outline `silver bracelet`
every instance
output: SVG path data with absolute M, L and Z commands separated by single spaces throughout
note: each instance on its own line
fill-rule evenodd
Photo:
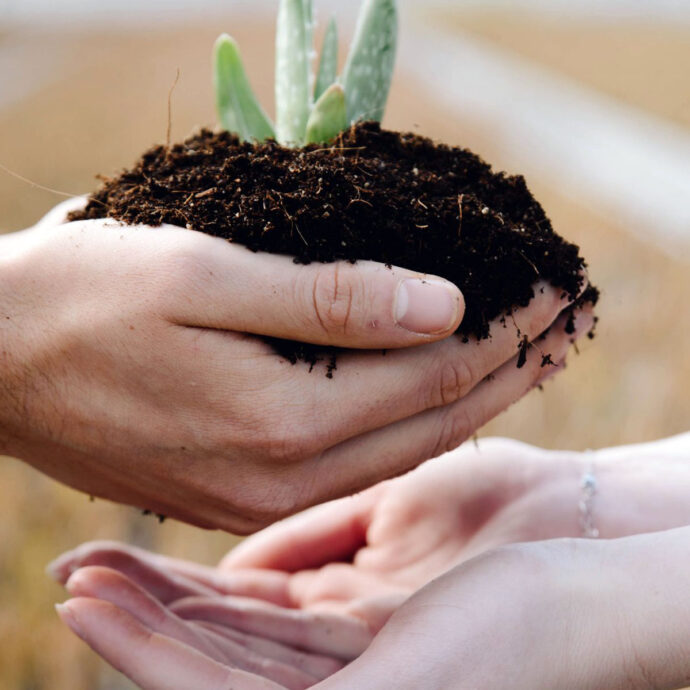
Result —
M 593 513 L 593 508 L 594 500 L 598 492 L 598 484 L 595 473 L 593 463 L 582 477 L 580 485 L 581 489 L 581 495 L 578 506 L 579 510 L 580 525 L 582 537 L 586 539 L 597 539 L 600 535 L 599 531 L 595 524 Z

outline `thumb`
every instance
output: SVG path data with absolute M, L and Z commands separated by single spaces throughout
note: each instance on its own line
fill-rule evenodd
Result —
M 194 294 L 174 305 L 176 321 L 185 325 L 243 332 L 322 345 L 369 349 L 409 347 L 446 338 L 456 330 L 464 316 L 464 300 L 459 288 L 444 279 L 372 262 L 296 265 L 289 257 L 254 252 L 219 239 L 197 234 L 194 260 L 188 263 L 196 273 L 190 282 L 195 285 Z
M 386 485 L 379 485 L 359 495 L 342 499 L 316 507 L 278 523 L 247 539 L 227 555 L 220 565 L 221 570 L 251 569 L 267 569 L 291 572 L 319 568 L 329 563 L 350 559 L 366 542 L 366 535 L 374 508 Z
M 36 223 L 35 228 L 49 228 L 63 224 L 68 221 L 68 216 L 71 212 L 83 209 L 87 203 L 87 196 L 76 196 L 58 204 L 53 208 Z

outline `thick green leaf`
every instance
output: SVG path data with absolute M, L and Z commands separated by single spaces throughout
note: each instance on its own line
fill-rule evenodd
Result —
M 340 84 L 333 84 L 328 88 L 317 102 L 310 116 L 306 133 L 306 144 L 324 144 L 329 143 L 348 127 L 345 91 Z
M 362 120 L 382 121 L 392 79 L 397 48 L 398 16 L 396 0 L 365 0 L 360 13 L 355 38 L 346 64 L 343 81 L 348 103 L 348 119 L 350 123 Z
M 330 21 L 325 35 L 321 54 L 320 63 L 314 96 L 317 101 L 337 79 L 338 57 L 338 32 L 335 18 L 333 17 Z
M 235 133 L 243 140 L 248 141 L 261 141 L 275 137 L 273 125 L 254 95 L 245 71 L 237 43 L 228 34 L 222 34 L 215 44 L 214 77 L 218 115 L 223 128 Z
M 278 19 L 276 53 L 276 129 L 278 140 L 281 144 L 288 146 L 301 146 L 304 141 L 306 127 L 312 105 L 311 83 L 312 17 L 312 0 L 281 0 Z

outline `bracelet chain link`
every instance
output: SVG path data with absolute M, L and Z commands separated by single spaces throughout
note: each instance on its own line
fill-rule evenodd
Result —
M 581 495 L 578 505 L 579 509 L 580 525 L 582 537 L 586 539 L 597 539 L 600 535 L 599 529 L 595 525 L 593 510 L 594 502 L 598 492 L 598 484 L 593 463 L 592 463 L 583 476 L 580 483 Z

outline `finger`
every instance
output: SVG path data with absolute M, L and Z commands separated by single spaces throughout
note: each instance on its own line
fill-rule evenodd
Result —
M 193 629 L 199 631 L 224 652 L 226 664 L 269 679 L 279 683 L 289 690 L 303 690 L 312 686 L 320 679 L 292 665 L 258 653 L 244 645 L 217 631 L 191 621 L 188 625 Z
M 179 295 L 172 295 L 169 318 L 182 325 L 236 331 L 318 344 L 367 349 L 407 347 L 444 338 L 456 330 L 464 314 L 464 301 L 458 288 L 446 280 L 372 262 L 297 265 L 289 257 L 264 253 L 254 253 L 241 246 L 197 233 L 190 233 L 188 255 L 182 267 L 190 274 L 181 278 L 181 286 L 187 291 L 182 300 Z
M 76 196 L 58 204 L 52 209 L 37 222 L 34 228 L 47 228 L 57 226 L 68 222 L 68 215 L 72 212 L 83 209 L 89 200 L 86 196 Z
M 109 602 L 121 609 L 128 612 L 149 629 L 189 645 L 217 661 L 226 662 L 227 660 L 223 652 L 203 635 L 197 632 L 183 621 L 164 607 L 161 603 L 120 573 L 103 567 L 87 567 L 77 571 L 71 576 L 66 584 L 67 591 L 74 597 L 101 599 Z
M 361 435 L 403 420 L 430 409 L 449 405 L 465 397 L 485 378 L 517 354 L 525 336 L 531 342 L 550 327 L 569 303 L 560 290 L 538 283 L 533 300 L 527 308 L 517 310 L 507 322 L 500 318 L 491 324 L 492 338 L 478 342 L 475 338 L 465 342 L 455 337 L 419 348 L 390 351 L 384 357 L 381 352 L 349 352 L 339 354 L 337 380 L 332 381 L 323 376 L 301 376 L 299 383 L 303 395 L 291 404 L 292 414 L 283 418 L 278 415 L 273 428 L 278 445 L 287 438 L 295 443 L 301 459 L 307 455 L 316 455 L 351 438 L 355 429 Z M 277 359 L 273 363 L 276 374 L 272 380 L 272 392 L 282 398 L 294 398 L 295 378 L 304 371 L 299 369 L 291 376 L 285 376 L 284 363 Z M 295 416 L 305 420 L 300 426 L 294 423 Z M 316 419 L 312 411 L 316 409 L 320 411 Z
M 209 568 L 195 573 L 189 570 L 189 564 L 184 564 L 178 572 L 185 574 L 197 581 L 216 591 L 220 595 L 228 595 L 258 599 L 286 608 L 291 608 L 297 606 L 290 593 L 289 582 L 290 578 L 287 573 L 270 570 L 256 569 L 239 570 L 232 572 L 223 572 Z M 178 568 L 178 564 L 173 564 L 169 567 L 174 571 Z
M 327 381 L 321 381 L 318 391 L 325 397 L 315 402 L 321 409 L 336 408 L 339 415 L 359 413 L 359 419 L 372 429 L 432 408 L 450 404 L 462 398 L 491 373 L 515 356 L 524 339 L 532 342 L 551 326 L 571 302 L 562 292 L 541 281 L 534 286 L 535 295 L 528 306 L 514 310 L 510 317 L 501 317 L 490 323 L 490 338 L 481 341 L 471 338 L 466 343 L 460 338 L 450 338 L 423 348 L 407 349 L 388 352 L 384 359 L 379 352 L 360 353 L 356 352 L 344 353 L 339 357 L 337 386 Z M 350 409 L 334 403 L 336 394 L 338 399 L 356 401 Z M 372 400 L 371 390 L 379 392 L 377 398 Z M 392 407 L 397 418 L 390 418 Z
M 64 585 L 73 572 L 86 566 L 102 566 L 122 572 L 156 598 L 166 603 L 178 598 L 193 596 L 231 595 L 261 599 L 285 607 L 291 607 L 295 605 L 289 594 L 289 579 L 286 573 L 268 570 L 245 569 L 235 572 L 222 572 L 216 569 L 177 559 L 150 553 L 132 546 L 115 542 L 100 541 L 84 544 L 72 551 L 63 554 L 48 565 L 46 570 L 53 579 Z
M 97 541 L 84 544 L 72 551 L 63 554 L 48 565 L 47 572 L 63 585 L 72 573 L 80 568 L 98 565 L 120 571 L 164 603 L 188 596 L 211 596 L 215 593 L 253 596 L 252 591 L 260 598 L 267 598 L 282 606 L 286 600 L 286 576 L 279 573 L 255 573 L 248 571 L 231 575 L 221 574 L 215 569 L 176 559 L 150 553 L 129 545 L 106 541 Z
M 394 614 L 409 598 L 410 593 L 392 593 L 386 595 L 357 599 L 350 601 L 325 601 L 313 606 L 312 610 L 327 612 L 343 616 L 354 616 L 366 621 L 373 633 L 377 634 Z
M 130 613 L 149 629 L 189 645 L 217 661 L 279 682 L 290 690 L 301 690 L 314 684 L 316 678 L 298 669 L 248 650 L 235 642 L 189 625 L 167 609 L 159 602 L 118 572 L 101 567 L 88 567 L 75 572 L 67 583 L 67 590 L 75 597 L 97 598 L 107 601 Z
M 190 596 L 212 596 L 218 593 L 215 590 L 176 573 L 168 572 L 157 566 L 152 558 L 145 551 L 113 542 L 93 542 L 85 544 L 71 552 L 64 554 L 48 566 L 49 573 L 60 582 L 64 584 L 73 572 L 87 566 L 103 566 L 120 572 L 165 604 L 178 599 Z
M 342 662 L 332 657 L 300 651 L 293 647 L 270 640 L 252 635 L 218 624 L 205 621 L 192 621 L 197 625 L 223 636 L 265 657 L 284 662 L 302 670 L 319 679 L 326 678 L 344 667 Z M 341 615 L 345 615 L 344 611 L 332 611 Z
M 564 359 L 573 341 L 589 332 L 593 323 L 593 315 L 581 311 L 577 318 L 573 335 L 566 334 L 565 327 L 568 317 L 564 315 L 549 332 L 548 336 L 527 352 L 527 361 L 521 369 L 517 367 L 517 356 L 505 364 L 488 380 L 484 381 L 467 396 L 453 404 L 425 412 L 377 431 L 352 439 L 301 465 L 299 471 L 309 478 L 308 487 L 318 487 L 318 494 L 303 493 L 304 507 L 323 501 L 324 497 L 332 498 L 351 494 L 363 488 L 410 470 L 429 458 L 436 457 L 458 446 L 470 437 L 482 426 L 522 397 L 548 373 L 549 368 L 543 366 L 542 353 L 550 354 L 555 363 Z
M 178 601 L 171 605 L 171 610 L 182 618 L 212 622 L 232 627 L 241 631 L 291 645 L 310 652 L 332 656 L 349 661 L 355 658 L 367 648 L 373 637 L 364 621 L 325 614 L 313 614 L 307 611 L 284 609 L 259 601 L 230 597 L 220 599 L 192 598 Z
M 331 562 L 345 560 L 354 555 L 358 549 L 366 543 L 366 534 L 373 510 L 384 488 L 380 486 L 358 495 L 319 506 L 278 523 L 243 541 L 224 558 L 219 567 L 224 572 L 248 568 L 262 568 L 280 571 L 293 572 L 316 568 Z
M 178 641 L 152 631 L 143 625 L 129 613 L 108 602 L 95 599 L 77 598 L 56 607 L 61 619 L 83 640 L 115 668 L 129 678 L 143 690 L 188 690 L 193 687 L 208 690 L 285 690 L 283 686 L 237 669 L 232 669 L 208 657 L 197 650 Z
M 348 563 L 333 562 L 320 569 L 302 571 L 291 576 L 290 583 L 291 596 L 299 608 L 313 610 L 323 602 L 349 602 L 361 599 L 396 594 L 407 596 L 411 593 L 410 588 L 388 582 L 386 576 L 379 573 L 362 570 Z

